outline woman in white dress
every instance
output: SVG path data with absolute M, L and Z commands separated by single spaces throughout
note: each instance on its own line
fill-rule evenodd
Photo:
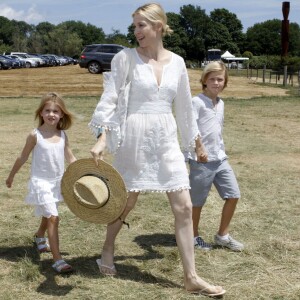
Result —
M 97 262 L 101 273 L 107 275 L 116 275 L 117 271 L 114 265 L 114 248 L 115 240 L 129 212 L 134 208 L 140 192 L 166 192 L 175 218 L 175 229 L 176 239 L 182 261 L 184 272 L 184 284 L 187 291 L 212 296 L 222 295 L 226 292 L 222 287 L 210 285 L 197 275 L 195 269 L 193 237 L 192 220 L 192 206 L 189 193 L 189 180 L 186 165 L 179 144 L 177 134 L 177 124 L 181 137 L 182 148 L 195 148 L 197 153 L 201 152 L 201 144 L 198 138 L 199 133 L 193 114 L 189 82 L 184 60 L 179 56 L 165 49 L 162 40 L 163 36 L 172 32 L 167 23 L 167 18 L 160 4 L 151 3 L 139 7 L 133 14 L 134 34 L 140 46 L 135 49 L 127 49 L 120 52 L 113 58 L 110 77 L 106 79 L 104 91 L 89 125 L 98 139 L 91 151 L 96 163 L 101 157 L 106 146 L 114 155 L 114 166 L 121 174 L 125 182 L 128 193 L 127 205 L 120 219 L 108 225 L 106 237 L 101 257 Z M 119 94 L 128 94 L 128 104 Z M 172 112 L 173 103 L 175 108 L 176 122 Z

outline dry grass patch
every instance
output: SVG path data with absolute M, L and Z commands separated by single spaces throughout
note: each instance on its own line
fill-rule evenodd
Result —
M 50 90 L 57 90 L 55 84 L 49 90 L 41 83 L 37 90 L 25 90 L 29 96 L 0 98 L 1 131 L 0 158 L 1 166 L 0 175 L 3 186 L 0 192 L 0 276 L 1 282 L 0 299 L 126 299 L 196 299 L 184 291 L 182 283 L 182 269 L 175 241 L 172 215 L 165 194 L 150 194 L 142 195 L 135 210 L 128 219 L 131 226 L 130 231 L 124 227 L 117 240 L 116 253 L 116 265 L 120 275 L 114 279 L 100 276 L 95 260 L 99 257 L 101 247 L 105 237 L 105 227 L 84 222 L 75 217 L 63 203 L 60 207 L 61 219 L 60 231 L 61 247 L 64 256 L 77 270 L 70 276 L 55 275 L 51 268 L 51 255 L 45 253 L 39 257 L 32 244 L 32 237 L 38 225 L 38 220 L 33 217 L 32 209 L 24 204 L 30 163 L 26 164 L 16 177 L 13 189 L 7 190 L 4 184 L 8 172 L 25 141 L 26 136 L 35 125 L 33 115 L 39 101 L 36 97 Z M 232 234 L 245 243 L 246 249 L 243 253 L 235 253 L 222 249 L 216 249 L 208 253 L 196 252 L 197 271 L 208 281 L 223 285 L 228 291 L 224 299 L 254 300 L 258 299 L 291 300 L 300 299 L 299 268 L 300 245 L 299 241 L 300 187 L 299 183 L 300 169 L 300 145 L 299 140 L 300 100 L 295 97 L 261 97 L 248 100 L 228 97 L 232 84 L 225 93 L 225 142 L 230 161 L 237 174 L 242 196 L 232 223 Z M 89 150 L 94 142 L 87 126 L 98 99 L 100 93 L 90 92 L 96 97 L 76 96 L 77 84 L 70 95 L 65 95 L 67 105 L 78 117 L 68 134 L 71 146 L 78 158 L 89 157 Z M 217 229 L 222 204 L 214 189 L 210 194 L 201 222 L 204 238 L 211 242 Z M 63 80 L 58 75 L 69 67 L 79 78 L 64 78 L 67 87 L 79 82 L 86 87 L 90 84 L 99 87 L 97 80 L 101 81 L 101 76 L 93 76 L 80 69 L 76 66 L 46 69 L 58 72 L 55 79 Z M 251 85 L 253 94 L 260 93 L 260 86 Z M 45 69 L 32 70 L 38 72 Z M 64 90 L 59 90 L 64 96 Z

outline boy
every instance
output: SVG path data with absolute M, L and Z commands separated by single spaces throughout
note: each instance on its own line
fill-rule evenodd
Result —
M 193 205 L 193 218 L 194 244 L 196 248 L 204 250 L 211 250 L 212 246 L 204 241 L 199 235 L 198 228 L 202 208 L 205 203 L 212 184 L 215 186 L 220 196 L 224 201 L 220 225 L 218 232 L 215 236 L 215 244 L 219 246 L 226 247 L 234 251 L 242 251 L 244 247 L 242 243 L 238 242 L 229 235 L 229 225 L 232 218 L 238 201 L 240 197 L 240 190 L 236 178 L 232 169 L 227 160 L 222 134 L 224 118 L 224 103 L 217 95 L 227 86 L 228 74 L 226 67 L 222 62 L 211 62 L 205 67 L 200 80 L 202 84 L 203 93 L 193 98 L 193 105 L 201 138 L 201 147 L 195 157 L 189 157 L 190 173 L 190 182 L 191 188 L 190 192 Z

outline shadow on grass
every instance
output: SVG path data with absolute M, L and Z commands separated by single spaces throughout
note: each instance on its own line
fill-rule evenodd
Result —
M 28 259 L 34 264 L 38 265 L 40 273 L 45 276 L 45 280 L 37 287 L 37 292 L 47 295 L 58 296 L 65 296 L 75 287 L 71 285 L 58 285 L 55 278 L 57 276 L 61 276 L 68 277 L 73 275 L 98 279 L 105 278 L 99 272 L 96 260 L 100 256 L 84 257 L 78 257 L 70 259 L 66 259 L 74 268 L 74 273 L 64 275 L 55 273 L 51 266 L 53 262 L 52 259 L 41 259 L 40 255 L 35 247 L 25 246 L 19 246 L 17 247 L 12 247 L 0 248 L 0 257 L 10 261 L 17 262 L 26 257 Z M 145 254 L 137 256 L 116 256 L 115 259 L 118 272 L 116 279 L 127 280 L 152 284 L 158 284 L 164 287 L 182 288 L 181 286 L 165 278 L 153 275 L 149 272 L 141 271 L 138 267 L 130 265 L 123 264 L 119 262 L 125 259 L 134 259 L 143 260 L 160 259 L 164 256 L 152 248 L 155 246 L 159 246 L 174 247 L 176 244 L 174 235 L 166 234 L 154 234 L 152 235 L 145 235 L 137 236 L 134 240 L 141 248 L 145 250 Z
M 14 262 L 18 262 L 25 258 L 26 258 L 31 262 L 36 265 L 38 265 L 40 273 L 45 276 L 46 279 L 38 286 L 37 291 L 39 293 L 55 296 L 64 296 L 68 294 L 74 287 L 70 285 L 58 285 L 54 277 L 58 275 L 54 271 L 51 266 L 53 264 L 52 259 L 41 260 L 41 257 L 35 246 L 29 247 L 31 246 L 19 246 L 17 247 L 12 247 L 0 248 L 0 258 L 3 259 Z

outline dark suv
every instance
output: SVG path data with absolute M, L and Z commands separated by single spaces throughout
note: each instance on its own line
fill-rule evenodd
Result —
M 111 61 L 115 54 L 126 47 L 120 45 L 114 44 L 93 44 L 91 45 L 87 45 L 82 52 L 79 61 L 79 66 L 82 68 L 87 68 L 91 74 L 96 74 L 100 73 L 104 71 L 109 71 L 111 67 Z

